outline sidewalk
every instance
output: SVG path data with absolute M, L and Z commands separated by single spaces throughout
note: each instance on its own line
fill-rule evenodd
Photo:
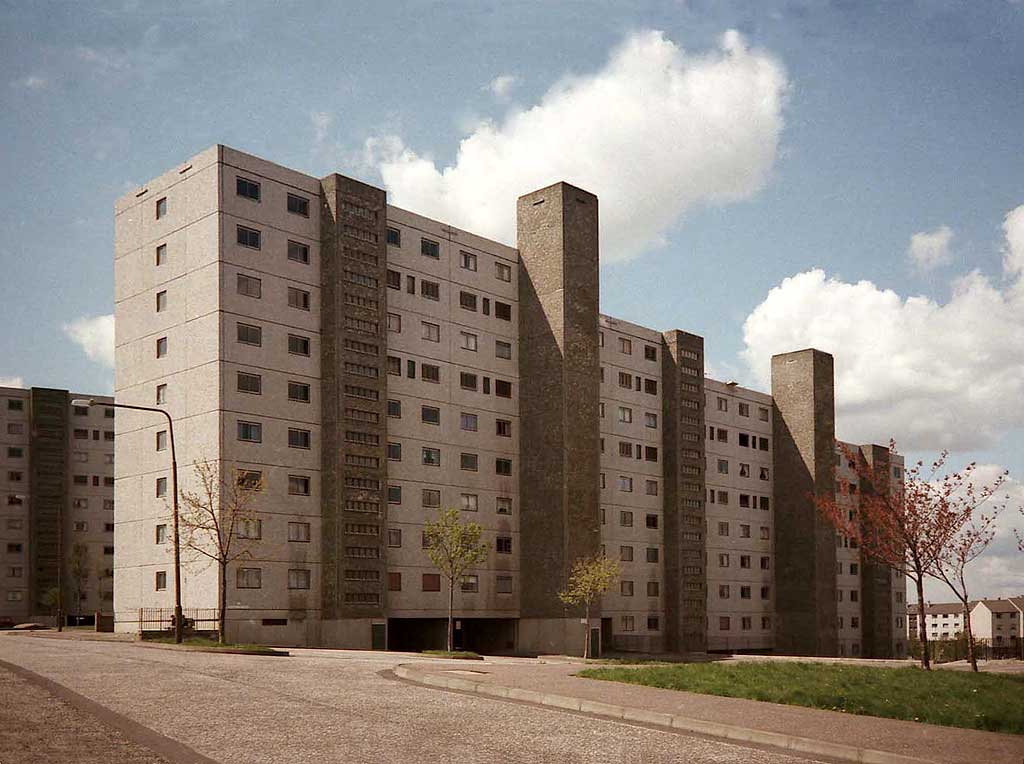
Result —
M 739 699 L 697 694 L 574 677 L 584 664 L 562 663 L 516 665 L 469 662 L 462 666 L 416 663 L 401 664 L 394 672 L 401 678 L 423 684 L 603 716 L 743 742 L 777 747 L 804 754 L 878 764 L 961 764 L 967 760 L 991 764 L 1020 764 L 1024 759 L 1024 736 L 1019 736 L 939 726 Z

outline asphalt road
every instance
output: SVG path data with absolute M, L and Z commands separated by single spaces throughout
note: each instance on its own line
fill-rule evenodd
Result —
M 409 656 L 351 651 L 293 650 L 290 658 L 186 653 L 127 644 L 0 635 L 0 659 L 41 675 L 162 736 L 223 764 L 267 764 L 317 762 L 417 763 L 538 762 L 624 764 L 672 762 L 730 764 L 805 764 L 809 759 L 517 703 L 447 692 L 400 682 L 388 674 L 396 664 L 413 660 Z M 11 727 L 16 718 L 13 706 L 0 702 L 0 728 Z M 25 736 L 18 732 L 0 740 L 0 744 L 19 744 Z M 6 751 L 0 746 L 0 762 L 17 761 Z M 107 762 L 130 761 L 113 755 Z

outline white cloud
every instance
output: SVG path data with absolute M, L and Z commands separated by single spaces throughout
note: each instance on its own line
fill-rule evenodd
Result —
M 112 314 L 91 317 L 82 317 L 62 327 L 65 334 L 83 350 L 90 360 L 112 368 L 114 364 L 114 318 Z
M 16 87 L 21 87 L 32 90 L 41 90 L 47 88 L 50 83 L 48 79 L 39 75 L 31 75 L 24 78 L 13 81 L 11 84 Z
M 1006 241 L 1003 263 L 1004 270 L 1008 276 L 1021 276 L 1024 272 L 1024 205 L 1021 205 L 1008 213 L 1003 224 L 1003 229 Z
M 19 376 L 0 376 L 0 387 L 15 388 L 25 388 L 24 379 Z
M 333 118 L 331 114 L 327 112 L 311 112 L 311 121 L 314 133 L 314 144 L 318 149 L 323 147 L 327 139 L 330 128 L 333 122 Z
M 701 54 L 688 54 L 658 31 L 633 33 L 612 53 L 606 65 L 594 74 L 562 78 L 533 107 L 512 111 L 501 123 L 483 122 L 461 141 L 454 165 L 440 167 L 393 135 L 371 139 L 365 148 L 380 172 L 393 203 L 506 242 L 515 240 L 515 203 L 517 196 L 562 180 L 597 194 L 601 200 L 602 257 L 605 262 L 624 261 L 663 243 L 670 228 L 694 204 L 727 202 L 749 197 L 763 187 L 776 157 L 783 123 L 782 110 L 787 81 L 782 65 L 768 53 L 749 49 L 738 32 L 726 32 L 716 50 Z
M 512 88 L 518 83 L 519 79 L 516 75 L 508 74 L 503 74 L 494 78 L 488 85 L 488 89 L 496 98 L 501 99 L 507 98 Z
M 990 445 L 1003 433 L 1024 426 L 1024 373 L 1024 286 L 1020 277 L 1020 240 L 1010 239 L 1007 245 L 1008 273 L 1019 275 L 1002 290 L 976 270 L 953 281 L 951 298 L 943 304 L 922 296 L 905 298 L 868 281 L 848 283 L 814 269 L 788 278 L 772 290 L 745 320 L 743 357 L 761 386 L 770 386 L 770 355 L 815 346 L 835 357 L 837 418 L 840 437 L 863 442 L 886 442 L 891 435 L 903 450 L 964 450 Z M 1024 216 L 1024 206 L 1008 214 L 1004 228 L 1016 236 Z
M 913 234 L 908 247 L 907 254 L 912 263 L 921 271 L 926 271 L 949 263 L 952 259 L 950 244 L 953 237 L 953 231 L 948 226 L 944 225 L 930 232 L 921 232 Z

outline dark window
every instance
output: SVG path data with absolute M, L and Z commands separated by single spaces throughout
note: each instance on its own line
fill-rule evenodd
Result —
M 464 309 L 476 312 L 477 308 L 477 296 L 472 293 L 464 291 L 460 291 L 460 306 Z
M 439 243 L 438 242 L 423 238 L 421 241 L 421 254 L 435 259 L 439 259 L 440 251 Z
M 387 271 L 386 283 L 388 287 L 396 290 L 401 288 L 401 276 L 400 272 L 389 269 Z
M 288 381 L 288 399 L 294 401 L 308 403 L 310 402 L 310 384 Z
M 393 246 L 401 246 L 401 232 L 397 229 L 388 227 L 386 234 L 386 243 Z
M 505 380 L 495 380 L 495 395 L 500 397 L 511 398 L 512 396 L 512 383 Z
M 512 554 L 512 541 L 511 537 L 498 537 L 496 540 L 496 552 L 504 554 Z
M 287 211 L 291 213 L 300 215 L 305 217 L 309 217 L 309 199 L 292 194 L 288 194 L 287 199 Z
M 261 249 L 261 235 L 260 231 L 242 226 L 237 226 L 237 243 L 242 246 L 255 249 Z
M 400 400 L 389 399 L 387 402 L 387 416 L 394 418 L 401 418 L 402 414 L 402 406 Z
M 645 393 L 649 394 L 656 395 L 658 391 L 658 385 L 657 380 L 649 379 L 644 379 L 644 389 Z
M 497 301 L 494 302 L 494 313 L 496 318 L 509 321 L 511 320 L 511 305 Z
M 440 592 L 440 574 L 434 574 L 422 574 L 422 591 L 427 592 Z
M 512 472 L 512 459 L 496 458 L 495 463 L 495 474 L 506 476 L 511 476 Z
M 256 201 L 260 201 L 260 184 L 254 181 L 244 178 L 240 176 L 236 176 L 236 191 L 237 195 L 251 199 Z
M 289 240 L 288 243 L 287 256 L 289 260 L 305 264 L 309 264 L 309 247 L 305 244 Z
M 294 354 L 308 356 L 310 355 L 310 342 L 309 338 L 290 334 L 288 337 L 288 352 Z
M 168 206 L 167 197 L 160 198 L 156 202 L 156 219 L 161 219 L 166 216 L 168 210 Z
M 646 360 L 653 361 L 657 361 L 657 349 L 653 346 L 645 345 L 644 350 L 644 355 Z
M 241 323 L 237 323 L 237 342 L 257 346 L 261 345 L 262 334 L 261 327 Z

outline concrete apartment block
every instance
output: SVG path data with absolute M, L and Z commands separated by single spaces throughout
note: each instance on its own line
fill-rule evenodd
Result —
M 520 640 L 541 650 L 564 650 L 580 643 L 578 614 L 568 614 L 555 595 L 567 580 L 573 561 L 599 552 L 599 431 L 597 401 L 599 397 L 598 306 L 598 213 L 596 196 L 561 182 L 519 198 L 517 205 L 517 234 L 520 258 L 520 350 L 522 441 L 531 445 L 522 455 L 520 470 L 522 543 L 531 555 L 531 565 L 524 569 L 521 596 Z
M 830 354 L 811 349 L 772 356 L 773 437 L 776 497 L 775 506 L 776 544 L 776 603 L 775 648 L 785 653 L 815 655 L 836 655 L 838 651 L 835 531 L 821 516 L 815 505 L 816 498 L 834 494 L 835 420 L 834 415 L 833 360 Z
M 120 199 L 116 207 L 116 395 L 121 403 L 159 406 L 174 416 L 182 489 L 195 488 L 193 461 L 210 460 L 226 481 L 259 474 L 264 486 L 256 501 L 259 522 L 238 540 L 250 553 L 227 571 L 228 638 L 279 644 L 416 649 L 443 645 L 448 589 L 423 546 L 425 524 L 448 506 L 481 525 L 488 558 L 455 587 L 456 645 L 484 651 L 577 651 L 589 627 L 596 647 L 633 651 L 776 650 L 837 654 L 837 557 L 855 558 L 818 519 L 806 494 L 837 490 L 830 356 L 813 349 L 775 358 L 772 396 L 705 378 L 703 338 L 677 329 L 664 333 L 599 313 L 598 199 L 564 182 L 527 194 L 517 201 L 517 249 L 389 205 L 383 190 L 339 174 L 317 179 L 218 145 Z M 118 630 L 137 631 L 145 610 L 172 608 L 169 461 L 159 416 L 127 411 L 117 417 L 116 613 Z M 624 574 L 585 623 L 557 598 L 575 560 L 602 552 L 619 561 Z M 215 608 L 220 585 L 214 564 L 186 550 L 182 593 L 185 608 Z M 871 639 L 849 632 L 849 651 L 880 650 L 891 628 L 881 602 L 897 589 L 871 573 L 871 619 Z
M 54 608 L 45 601 L 47 593 L 59 586 L 63 593 L 63 611 L 69 622 L 91 623 L 96 612 L 110 613 L 113 608 L 113 493 L 114 408 L 102 405 L 111 399 L 96 396 L 96 407 L 71 407 L 71 399 L 92 397 L 61 390 L 35 387 L 30 389 L 0 388 L 0 495 L 3 499 L 0 508 L 0 622 L 19 622 L 52 616 Z
M 773 596 L 775 569 L 774 528 L 774 468 L 770 396 L 738 386 L 708 379 L 706 383 L 707 519 L 708 649 L 766 651 L 774 646 L 773 616 L 775 611 Z

